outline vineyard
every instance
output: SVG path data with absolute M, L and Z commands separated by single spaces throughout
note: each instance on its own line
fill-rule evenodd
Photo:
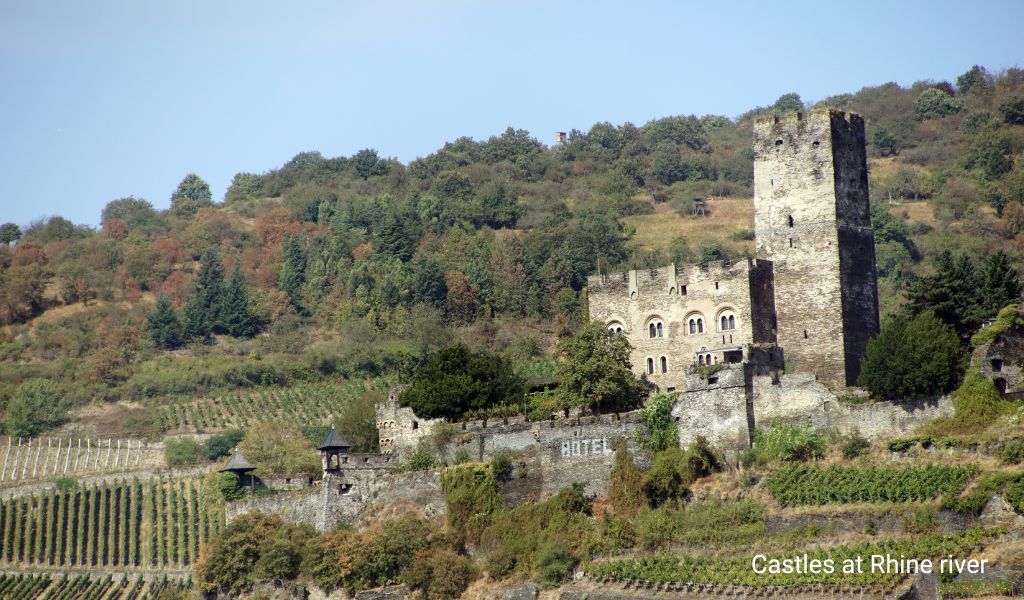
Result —
M 844 574 L 841 569 L 844 560 L 879 555 L 940 559 L 948 555 L 967 556 L 981 549 L 990 538 L 999 534 L 999 530 L 971 530 L 961 534 L 946 536 L 939 535 L 919 536 L 912 539 L 889 540 L 838 547 L 809 549 L 805 552 L 809 560 L 832 560 L 835 567 L 835 573 L 756 573 L 752 567 L 752 556 L 737 558 L 690 557 L 669 555 L 605 561 L 591 564 L 587 571 L 590 576 L 618 581 L 645 581 L 655 583 L 690 583 L 720 585 L 769 586 L 787 586 L 807 584 L 838 584 L 867 585 L 891 588 L 898 584 L 906 575 L 886 572 L 873 573 L 866 564 L 863 572 Z M 793 559 L 792 555 L 768 555 L 769 559 Z
M 253 423 L 273 419 L 283 419 L 303 425 L 326 424 L 334 416 L 345 410 L 350 400 L 370 390 L 385 391 L 379 381 L 359 381 L 347 380 L 342 382 L 305 383 L 287 387 L 262 388 L 252 392 L 236 393 L 218 397 L 197 400 L 189 399 L 180 399 L 165 406 L 161 417 L 165 429 L 173 431 L 209 431 L 230 428 L 243 428 Z
M 190 580 L 178 581 L 169 579 L 165 576 L 149 580 L 125 577 L 115 580 L 112 576 L 98 577 L 86 575 L 70 576 L 66 574 L 61 576 L 19 574 L 21 575 L 0 575 L 0 599 L 23 600 L 43 599 L 50 600 L 76 600 L 80 599 L 99 600 L 156 600 L 169 591 L 178 592 L 189 590 L 191 586 Z
M 40 495 L 6 499 L 0 503 L 0 564 L 8 566 L 32 565 L 50 567 L 76 566 L 129 568 L 138 567 L 182 568 L 192 564 L 198 556 L 199 546 L 217 532 L 224 523 L 223 508 L 208 509 L 198 481 L 184 479 L 154 479 L 144 484 L 135 479 L 68 491 L 50 490 Z
M 934 499 L 943 494 L 960 492 L 978 472 L 978 468 L 973 466 L 939 466 L 935 465 L 898 467 L 844 466 L 832 465 L 827 467 L 793 464 L 778 470 L 768 479 L 766 484 L 771 494 L 781 506 L 820 505 L 829 503 L 886 502 L 908 502 Z

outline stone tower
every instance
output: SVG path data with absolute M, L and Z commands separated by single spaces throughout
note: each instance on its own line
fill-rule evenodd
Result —
M 788 368 L 814 371 L 819 379 L 841 386 L 855 384 L 867 342 L 879 329 L 878 304 L 874 244 L 870 218 L 864 122 L 859 115 L 823 109 L 806 114 L 796 113 L 759 120 L 754 124 L 754 185 L 756 256 L 773 261 L 777 336 Z

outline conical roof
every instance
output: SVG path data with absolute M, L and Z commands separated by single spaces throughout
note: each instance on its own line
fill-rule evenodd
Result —
M 241 452 L 236 448 L 232 456 L 225 467 L 218 470 L 221 472 L 233 472 L 237 474 L 243 474 L 257 469 L 241 454 Z
M 320 445 L 318 449 L 322 451 L 331 450 L 346 450 L 353 446 L 342 438 L 333 425 L 322 445 Z

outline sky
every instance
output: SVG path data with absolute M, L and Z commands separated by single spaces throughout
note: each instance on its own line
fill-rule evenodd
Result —
M 549 145 L 556 131 L 587 130 L 596 122 L 637 123 L 677 114 L 735 116 L 794 91 L 808 102 L 893 80 L 905 86 L 922 79 L 953 80 L 976 63 L 993 71 L 1024 66 L 1024 3 L 1019 0 L 929 1 L 862 0 L 856 3 L 733 1 L 702 2 L 507 0 L 305 0 L 301 2 L 250 0 L 0 0 L 0 180 L 7 185 L 0 197 L 0 222 L 25 223 L 56 214 L 95 226 L 107 201 L 128 196 L 145 198 L 160 210 L 169 206 L 171 192 L 192 171 L 207 180 L 219 201 L 236 172 L 264 172 L 282 165 L 299 152 L 317 150 L 327 157 L 351 155 L 366 147 L 408 163 L 463 135 L 485 140 L 511 126 L 525 129 Z

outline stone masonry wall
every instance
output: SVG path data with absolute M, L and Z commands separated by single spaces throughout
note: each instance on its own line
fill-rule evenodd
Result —
M 760 338 L 771 337 L 771 329 L 755 324 L 755 315 L 762 318 L 771 311 L 771 300 L 763 298 L 752 299 L 752 293 L 770 291 L 771 265 L 762 261 L 743 261 L 729 266 L 718 263 L 677 269 L 675 265 L 654 269 L 633 270 L 628 272 L 593 276 L 588 279 L 588 299 L 591 318 L 626 336 L 633 349 L 630 358 L 634 373 L 653 384 L 658 390 L 683 390 L 686 369 L 697 361 L 698 354 L 710 353 L 715 363 L 723 360 L 721 349 L 738 347 Z M 696 323 L 695 332 L 690 331 L 691 318 Z M 722 327 L 721 318 L 727 316 L 727 327 Z M 651 336 L 651 324 L 656 325 L 655 336 Z M 667 361 L 663 373 L 661 360 Z M 656 330 L 661 325 L 661 336 Z
M 811 371 L 837 386 L 854 385 L 860 356 L 867 338 L 878 329 L 877 295 L 868 204 L 863 122 L 859 117 L 835 111 L 815 111 L 807 115 L 797 114 L 758 120 L 754 127 L 755 232 L 757 256 L 774 262 L 774 283 L 779 342 L 786 354 L 787 368 L 793 371 Z

